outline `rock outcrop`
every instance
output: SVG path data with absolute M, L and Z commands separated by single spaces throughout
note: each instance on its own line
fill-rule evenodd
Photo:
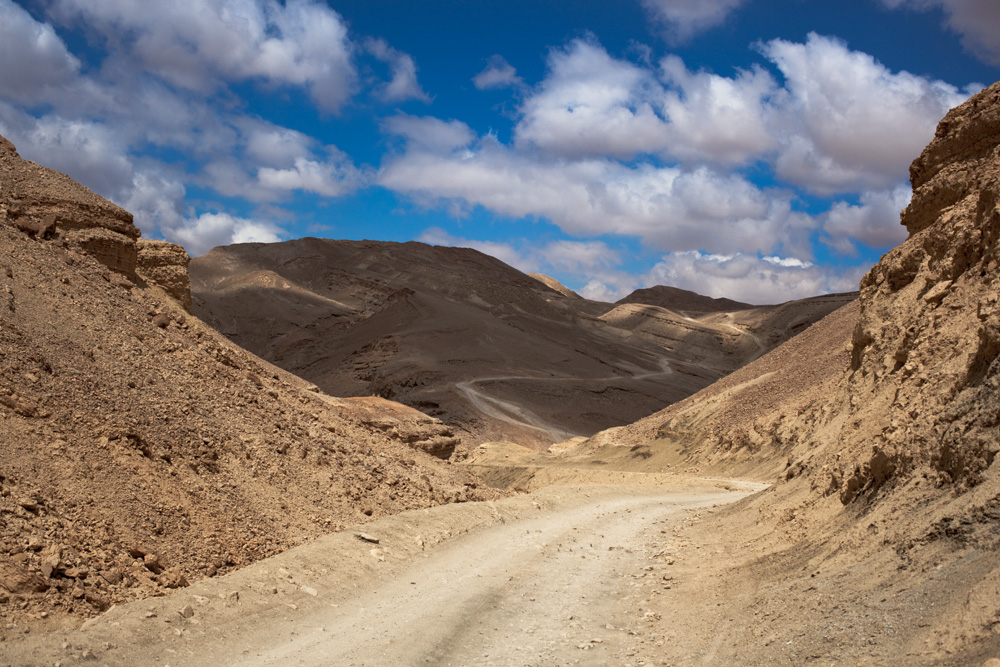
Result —
M 1000 448 L 1000 362 L 1000 315 L 997 266 L 1000 261 L 1000 84 L 996 84 L 950 112 L 940 123 L 935 138 L 910 168 L 914 194 L 901 219 L 910 234 L 906 242 L 886 255 L 861 282 L 861 316 L 853 337 L 852 361 L 837 401 L 847 416 L 841 433 L 846 448 L 855 468 L 831 473 L 845 504 L 891 481 L 924 470 L 940 483 L 952 483 L 964 488 L 978 484 Z
M 11 142 L 0 136 L 0 224 L 11 224 L 32 237 L 61 240 L 69 247 L 75 247 L 93 256 L 110 269 L 134 279 L 137 260 L 136 242 L 141 232 L 133 223 L 133 217 L 130 213 L 100 197 L 63 174 L 22 159 Z
M 338 401 L 233 344 L 147 284 L 152 280 L 178 295 L 186 255 L 173 245 L 140 243 L 142 280 L 130 280 L 87 255 L 83 244 L 61 243 L 82 233 L 120 235 L 134 253 L 138 234 L 124 227 L 127 214 L 56 173 L 23 162 L 6 143 L 0 161 L 0 190 L 5 220 L 0 227 L 0 647 L 28 626 L 35 631 L 98 613 L 113 605 L 164 592 L 245 565 L 344 526 L 402 511 L 451 502 L 497 498 L 498 493 L 479 484 L 470 474 L 437 458 L 452 444 L 446 426 L 411 409 L 379 399 L 368 405 L 365 399 Z M 45 222 L 54 209 L 77 222 L 71 227 L 57 213 L 54 228 Z
M 631 444 L 654 437 L 673 441 L 686 431 L 691 465 L 755 460 L 788 463 L 788 479 L 804 474 L 818 493 L 838 497 L 845 505 L 875 498 L 882 488 L 897 489 L 916 479 L 963 492 L 982 483 L 1000 448 L 1000 285 L 997 272 L 1000 254 L 1000 84 L 993 85 L 950 112 L 939 124 L 935 138 L 910 168 L 914 194 L 901 219 L 910 234 L 908 240 L 890 252 L 862 279 L 858 314 L 839 317 L 838 331 L 849 321 L 857 321 L 846 350 L 835 335 L 821 339 L 790 357 L 788 352 L 810 342 L 801 337 L 688 400 L 620 432 L 601 435 L 595 442 Z M 779 401 L 745 401 L 749 388 L 773 382 L 799 383 L 800 391 Z M 715 416 L 727 414 L 723 430 Z
M 141 239 L 137 242 L 138 259 L 137 272 L 145 279 L 160 286 L 170 296 L 183 306 L 187 312 L 191 312 L 192 300 L 188 267 L 191 258 L 182 246 L 164 241 Z

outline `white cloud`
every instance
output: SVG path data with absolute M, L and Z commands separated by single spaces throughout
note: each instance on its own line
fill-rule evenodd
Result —
M 102 123 L 65 118 L 57 115 L 47 115 L 37 119 L 0 102 L 0 133 L 13 142 L 22 156 L 61 172 L 71 175 L 84 185 L 99 193 L 118 194 L 131 183 L 133 175 L 133 163 L 127 152 L 127 147 L 116 130 Z
M 664 94 L 663 112 L 669 123 L 669 140 L 663 151 L 689 163 L 711 161 L 736 165 L 746 163 L 776 148 L 778 144 L 769 125 L 773 113 L 771 97 L 778 97 L 777 86 L 772 76 L 759 67 L 737 72 L 733 79 L 706 72 L 689 72 L 679 57 L 669 56 L 660 63 L 663 78 L 673 87 Z
M 967 98 L 952 85 L 903 72 L 893 73 L 868 54 L 850 50 L 837 39 L 810 34 L 805 44 L 776 40 L 760 46 L 761 51 L 776 64 L 784 76 L 788 95 L 778 112 L 777 135 L 784 146 L 775 164 L 777 174 L 785 180 L 822 195 L 891 187 L 906 177 L 908 165 L 931 139 L 938 121 L 951 108 Z
M 524 239 L 514 242 L 506 243 L 457 237 L 439 228 L 431 228 L 424 231 L 417 240 L 430 244 L 472 248 L 492 256 L 525 273 L 537 272 L 561 274 L 579 282 L 589 281 L 580 293 L 587 298 L 604 301 L 614 301 L 626 295 L 638 287 L 640 279 L 617 268 L 622 260 L 621 254 L 602 241 L 586 241 L 558 240 L 539 245 Z
M 515 130 L 516 143 L 523 148 L 528 143 L 549 153 L 573 159 L 596 156 L 605 156 L 628 159 L 638 154 L 659 152 L 668 146 L 670 137 L 662 118 L 657 115 L 658 98 L 662 95 L 651 71 L 627 62 L 612 58 L 601 46 L 586 40 L 575 40 L 564 50 L 553 50 L 549 57 L 549 72 L 536 91 L 525 100 L 521 108 L 522 117 Z
M 702 167 L 690 173 L 676 168 L 660 168 L 647 164 L 630 167 L 611 160 L 541 161 L 506 148 L 487 135 L 471 148 L 444 154 L 413 149 L 386 161 L 379 174 L 377 182 L 388 188 L 433 201 L 463 201 L 511 217 L 538 216 L 549 219 L 572 236 L 598 236 L 609 232 L 637 236 L 661 248 L 682 249 L 708 248 L 722 252 L 769 252 L 781 246 L 796 254 L 808 254 L 808 237 L 814 223 L 806 216 L 792 211 L 789 197 L 779 192 L 763 192 L 738 175 L 724 175 Z
M 75 78 L 80 67 L 80 61 L 72 55 L 50 25 L 38 22 L 25 10 L 10 0 L 0 0 L 0 88 L 5 98 L 31 104 L 36 103 L 46 98 L 53 88 L 66 85 Z
M 403 114 L 398 114 L 387 119 L 383 124 L 383 130 L 389 133 L 404 137 L 410 145 L 418 149 L 436 152 L 448 152 L 465 147 L 472 143 L 476 138 L 474 133 L 468 125 L 457 120 L 445 121 L 432 117 L 420 117 Z
M 513 88 L 519 88 L 524 86 L 524 82 L 516 73 L 516 69 L 499 55 L 492 55 L 487 62 L 487 66 L 472 79 L 475 86 L 478 90 Z
M 539 256 L 543 258 L 546 265 L 550 266 L 560 271 L 578 275 L 606 272 L 619 264 L 621 260 L 620 254 L 601 241 L 581 241 L 559 240 L 548 243 L 537 251 Z
M 828 237 L 827 242 L 843 254 L 855 254 L 854 242 L 859 242 L 874 248 L 894 246 L 906 240 L 907 232 L 900 222 L 900 211 L 910 203 L 912 191 L 909 185 L 901 185 L 892 190 L 862 193 L 859 205 L 852 205 L 842 201 L 834 203 L 828 212 L 821 216 L 821 226 Z
M 301 190 L 327 197 L 337 197 L 354 191 L 363 185 L 365 178 L 344 153 L 330 147 L 330 158 L 322 162 L 301 157 L 296 158 L 293 168 L 277 169 L 269 167 L 259 168 L 257 175 L 259 185 L 266 189 L 281 191 Z
M 715 297 L 725 297 L 756 304 L 779 303 L 822 293 L 854 291 L 867 267 L 861 266 L 835 270 L 793 257 L 767 256 L 751 253 L 720 254 L 691 251 L 668 253 L 647 272 L 631 273 L 622 269 L 623 255 L 602 241 L 557 240 L 537 247 L 526 240 L 504 243 L 456 237 L 439 228 L 425 230 L 418 240 L 431 244 L 475 248 L 527 273 L 537 271 L 557 275 L 563 283 L 584 285 L 576 291 L 586 298 L 606 302 L 615 302 L 642 286 L 669 285 Z
M 663 24 L 672 38 L 682 40 L 722 23 L 730 13 L 743 4 L 746 0 L 642 0 L 642 3 L 656 21 Z
M 164 233 L 168 240 L 179 243 L 193 256 L 201 255 L 216 246 L 250 242 L 273 243 L 282 240 L 283 229 L 272 223 L 237 217 L 222 213 L 205 213 L 195 218 L 186 219 L 175 227 L 165 229 Z
M 125 52 L 121 56 L 135 59 L 145 68 L 177 86 L 204 93 L 211 92 L 223 81 L 261 80 L 270 83 L 305 87 L 316 104 L 326 111 L 338 111 L 355 90 L 357 74 L 352 59 L 353 48 L 341 17 L 324 3 L 307 0 L 183 0 L 150 3 L 143 0 L 116 0 L 109 2 L 91 2 L 87 0 L 51 0 L 51 13 L 69 24 L 79 21 Z
M 705 165 L 738 166 L 766 159 L 785 181 L 821 195 L 887 188 L 904 179 L 909 163 L 929 140 L 940 117 L 967 96 L 949 84 L 903 72 L 893 73 L 866 54 L 851 50 L 839 40 L 811 34 L 804 44 L 775 40 L 758 47 L 785 77 L 781 86 L 759 65 L 727 77 L 707 72 L 690 72 L 678 56 L 665 57 L 657 69 L 611 57 L 604 48 L 590 40 L 576 40 L 549 55 L 547 76 L 523 101 L 515 131 L 515 146 L 523 153 L 533 150 L 564 159 L 611 158 L 627 161 L 645 155 L 690 166 Z
M 661 284 L 686 289 L 717 298 L 723 297 L 754 304 L 779 303 L 823 293 L 851 291 L 856 290 L 866 267 L 859 267 L 839 273 L 830 269 L 797 260 L 741 254 L 725 256 L 693 252 L 679 252 L 666 255 L 647 275 L 648 284 Z
M 883 4 L 891 8 L 908 7 L 923 10 L 939 8 L 945 13 L 947 26 L 961 35 L 964 46 L 984 61 L 993 65 L 1000 65 L 1000 4 L 993 0 L 882 0 Z
M 609 284 L 598 279 L 591 280 L 582 288 L 577 292 L 582 296 L 587 299 L 609 303 L 614 303 L 636 290 L 640 284 L 633 278 L 621 285 Z
M 366 48 L 374 57 L 390 66 L 391 74 L 391 79 L 376 90 L 376 94 L 385 102 L 400 102 L 412 99 L 430 103 L 430 97 L 422 89 L 417 80 L 416 71 L 416 65 L 412 57 L 389 46 L 384 39 L 368 39 L 365 43 Z
M 236 124 L 242 131 L 246 155 L 259 164 L 271 166 L 288 166 L 308 155 L 317 142 L 311 137 L 295 130 L 251 119 L 238 119 Z
M 127 210 L 133 213 L 135 223 L 140 229 L 145 237 L 156 237 L 164 234 L 164 230 L 170 230 L 182 227 L 184 222 L 183 205 L 186 189 L 180 181 L 159 171 L 150 169 L 136 173 L 130 186 L 118 202 Z

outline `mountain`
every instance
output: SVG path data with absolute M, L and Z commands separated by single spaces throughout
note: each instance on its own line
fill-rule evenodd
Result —
M 444 424 L 408 407 L 381 399 L 337 399 L 235 346 L 185 310 L 187 254 L 176 245 L 142 240 L 130 214 L 58 173 L 21 159 L 12 145 L 0 137 L 0 443 L 0 639 L 30 620 L 32 628 L 58 627 L 68 617 L 89 617 L 113 605 L 152 595 L 237 568 L 339 528 L 400 511 L 456 501 L 497 498 L 498 494 L 437 457 L 454 447 L 455 436 Z
M 772 489 L 706 523 L 698 532 L 710 547 L 720 535 L 739 536 L 734 558 L 765 565 L 751 583 L 737 570 L 719 575 L 730 599 L 725 615 L 750 618 L 762 608 L 774 610 L 767 627 L 825 636 L 832 627 L 870 633 L 885 632 L 875 662 L 896 660 L 903 650 L 913 663 L 983 665 L 1000 653 L 997 549 L 1000 544 L 1000 470 L 995 463 L 1000 444 L 1000 312 L 997 269 L 1000 259 L 1000 84 L 994 84 L 947 114 L 932 141 L 910 168 L 913 198 L 901 216 L 909 239 L 889 253 L 862 279 L 859 302 L 840 309 L 779 348 L 693 396 L 632 425 L 600 433 L 575 451 L 580 460 L 599 458 L 607 464 L 641 457 L 650 468 L 773 480 Z M 749 622 L 732 637 L 732 646 L 750 646 L 757 635 Z M 735 648 L 724 659 L 738 664 L 746 660 Z M 788 606 L 789 598 L 816 611 Z
M 616 305 L 633 304 L 651 305 L 678 312 L 707 313 L 742 310 L 754 307 L 752 305 L 725 298 L 712 298 L 690 291 L 668 286 L 659 285 L 648 288 L 639 289 L 616 302 Z
M 583 299 L 559 286 L 524 274 L 494 258 L 472 249 L 367 241 L 343 241 L 312 238 L 273 244 L 241 244 L 215 249 L 190 263 L 195 313 L 243 347 L 335 395 L 376 395 L 406 403 L 456 427 L 470 444 L 507 438 L 538 448 L 615 425 L 624 425 L 685 397 L 746 362 L 784 335 L 750 331 L 763 316 L 706 323 L 650 306 L 613 306 Z M 669 319 L 668 331 L 645 324 L 651 319 Z M 792 326 L 787 317 L 774 326 Z M 811 310 L 802 321 L 818 317 Z
M 539 273 L 529 273 L 528 275 L 554 290 L 565 296 L 575 298 L 582 298 L 575 292 L 571 290 L 552 277 Z

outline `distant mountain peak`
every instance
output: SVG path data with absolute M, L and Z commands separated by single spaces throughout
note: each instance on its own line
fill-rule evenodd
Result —
M 725 298 L 713 298 L 691 291 L 669 286 L 659 285 L 636 290 L 616 303 L 620 305 L 632 303 L 662 307 L 670 310 L 702 313 L 719 312 L 748 309 L 753 305 Z

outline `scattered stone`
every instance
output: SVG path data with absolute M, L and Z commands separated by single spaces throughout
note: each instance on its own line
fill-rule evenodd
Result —
M 179 615 L 183 618 L 190 618 L 194 616 L 194 608 L 189 604 L 183 607 L 178 611 Z
M 359 539 L 366 542 L 374 544 L 380 544 L 380 539 L 366 533 L 359 533 L 355 535 Z M 422 541 L 417 537 L 418 543 L 422 545 Z

